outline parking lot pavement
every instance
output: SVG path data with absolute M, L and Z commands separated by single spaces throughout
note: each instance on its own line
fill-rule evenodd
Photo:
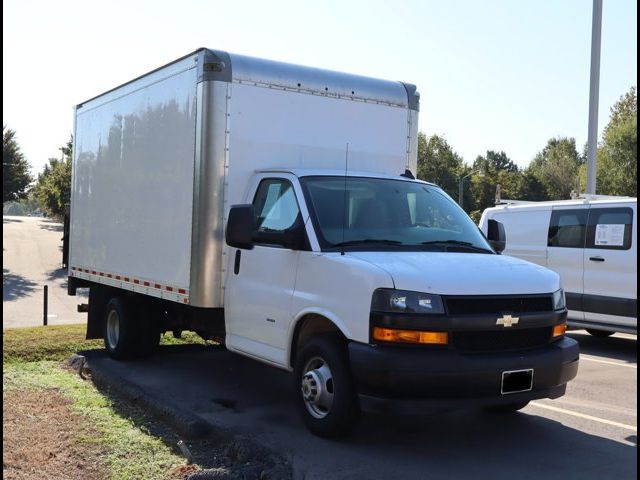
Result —
M 67 296 L 67 272 L 62 267 L 62 225 L 50 219 L 34 217 L 3 216 L 3 328 L 12 327 L 37 326 L 43 324 L 43 296 L 44 286 L 48 285 L 48 324 L 53 325 L 69 323 L 79 323 L 86 322 L 86 314 L 77 313 L 77 303 L 87 303 L 86 292 L 74 297 Z
M 303 428 L 293 403 L 292 380 L 289 374 L 233 354 L 220 347 L 183 346 L 164 347 L 151 359 L 130 363 L 120 363 L 107 358 L 102 350 L 89 354 L 91 368 L 106 369 L 135 384 L 153 396 L 187 408 L 213 424 L 252 436 L 289 457 L 297 478 L 312 479 L 388 478 L 417 479 L 483 478 L 492 479 L 619 479 L 636 478 L 637 414 L 637 371 L 636 336 L 618 334 L 608 339 L 596 339 L 579 330 L 570 334 L 581 342 L 582 356 L 578 377 L 569 384 L 566 396 L 556 400 L 538 400 L 519 413 L 508 416 L 489 415 L 479 411 L 456 412 L 424 417 L 364 416 L 355 434 L 346 440 L 330 441 L 314 437 Z

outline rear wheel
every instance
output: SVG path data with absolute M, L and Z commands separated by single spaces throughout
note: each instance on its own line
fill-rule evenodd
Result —
M 497 405 L 484 408 L 487 412 L 499 414 L 504 414 L 513 413 L 520 410 L 528 405 L 530 401 L 524 401 L 520 402 L 516 402 L 502 405 Z
M 587 332 L 591 335 L 598 338 L 606 338 L 614 334 L 614 332 L 612 331 L 601 330 L 591 329 L 586 329 Z
M 130 303 L 121 298 L 112 298 L 107 304 L 105 310 L 105 326 L 104 339 L 105 347 L 110 356 L 115 359 L 122 360 L 131 358 L 135 356 L 140 339 L 139 329 L 137 327 L 133 318 L 133 310 Z
M 294 374 L 298 407 L 306 427 L 314 434 L 323 437 L 338 437 L 346 435 L 353 429 L 359 417 L 359 408 L 351 377 L 345 343 L 335 337 L 326 335 L 313 338 L 302 348 L 297 356 Z

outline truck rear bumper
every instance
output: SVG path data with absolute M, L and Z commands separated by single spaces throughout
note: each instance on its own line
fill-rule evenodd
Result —
M 374 412 L 425 413 L 429 412 L 515 403 L 542 398 L 557 398 L 565 393 L 566 383 L 576 376 L 579 362 L 579 348 L 577 342 L 570 338 L 565 338 L 540 348 L 525 351 L 484 354 L 461 354 L 449 349 L 429 349 L 394 346 L 374 346 L 352 342 L 349 346 L 352 373 L 363 410 Z M 501 394 L 503 372 L 533 369 L 533 379 L 531 391 Z

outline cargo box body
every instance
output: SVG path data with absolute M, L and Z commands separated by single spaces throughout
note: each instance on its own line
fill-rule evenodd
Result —
M 396 175 L 408 168 L 415 173 L 417 158 L 417 94 L 411 85 L 263 60 L 211 50 L 202 49 L 75 107 L 74 161 L 71 204 L 69 276 L 198 307 L 223 308 L 227 250 L 224 241 L 224 228 L 229 207 L 244 200 L 250 177 L 259 169 L 313 168 L 358 170 Z

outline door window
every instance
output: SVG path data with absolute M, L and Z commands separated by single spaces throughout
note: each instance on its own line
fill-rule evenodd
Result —
M 258 231 L 267 232 L 281 232 L 293 226 L 300 212 L 293 187 L 289 181 L 281 179 L 266 179 L 261 182 L 256 193 L 253 203 L 256 214 L 256 222 Z
M 552 212 L 548 236 L 548 247 L 554 247 L 577 248 L 584 248 L 585 244 L 587 219 L 589 212 L 585 209 L 578 209 L 574 210 L 557 210 Z
M 587 231 L 587 248 L 600 249 L 627 250 L 631 247 L 633 212 L 632 208 L 591 208 L 589 215 L 589 219 Z

